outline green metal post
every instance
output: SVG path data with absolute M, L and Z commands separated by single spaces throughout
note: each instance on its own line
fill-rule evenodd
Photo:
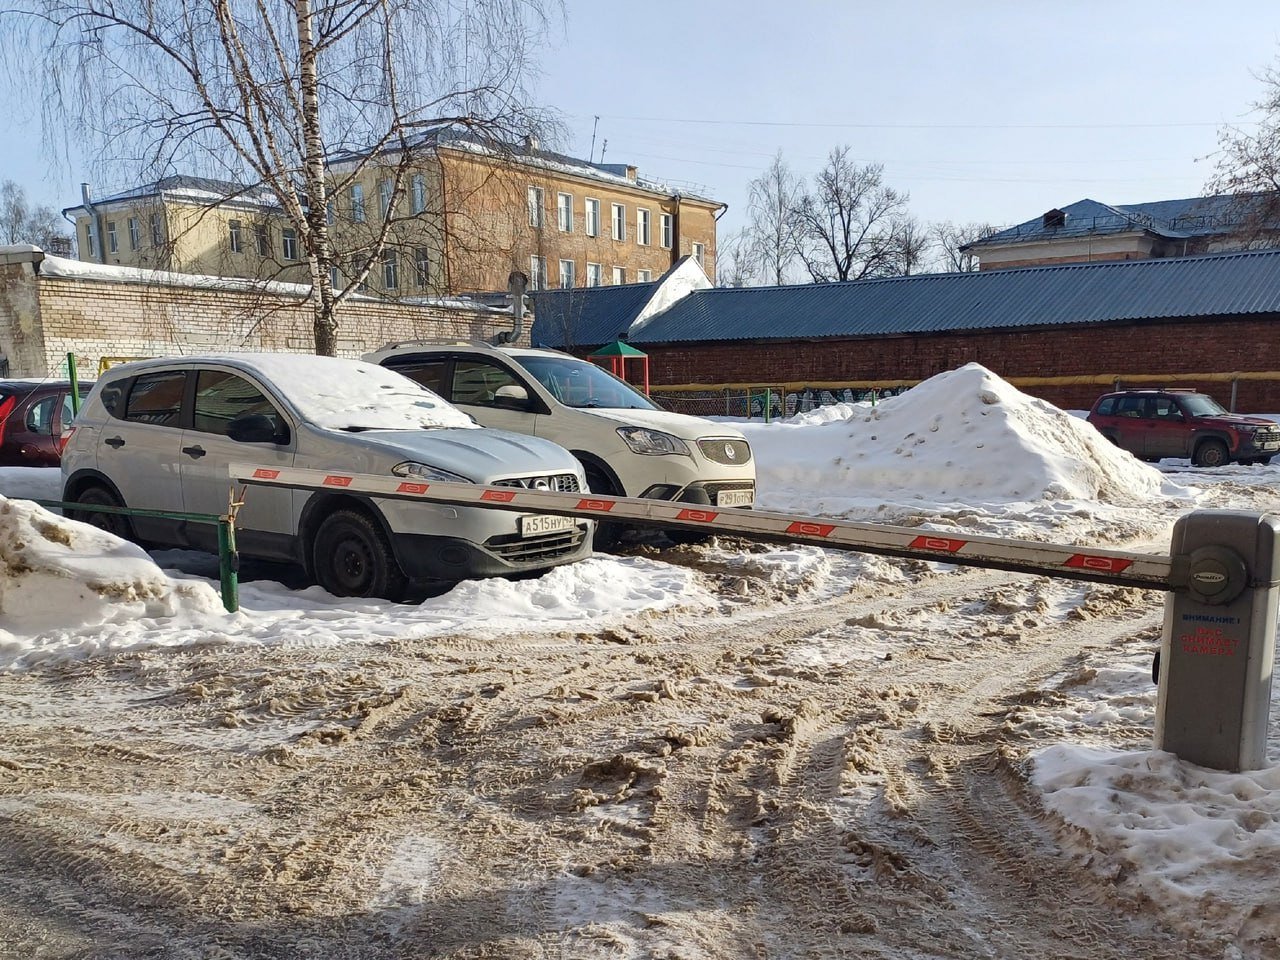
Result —
M 78 377 L 75 354 L 70 351 L 67 355 L 68 374 L 70 382 L 70 399 L 72 408 L 73 416 L 78 414 L 80 406 L 80 397 L 78 387 Z
M 238 555 L 236 551 L 233 522 L 228 518 L 224 517 L 218 520 L 218 539 L 220 570 L 221 594 L 225 610 L 229 612 L 237 612 L 239 607 L 238 592 Z

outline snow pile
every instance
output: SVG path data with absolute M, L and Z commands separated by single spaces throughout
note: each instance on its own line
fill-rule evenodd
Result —
M 142 549 L 88 525 L 52 515 L 30 502 L 0 498 L 0 652 L 26 646 L 16 638 L 50 629 L 97 628 L 109 623 L 133 622 L 141 618 L 173 617 L 181 612 L 203 616 L 222 612 L 219 595 L 205 582 L 175 581 L 165 575 Z
M 1139 506 L 1173 489 L 1158 471 L 1108 443 L 1092 426 L 1048 403 L 1022 393 L 981 365 L 972 364 L 938 375 L 875 407 L 845 403 L 822 408 L 774 425 L 742 424 L 756 452 L 760 508 L 840 514 L 840 498 L 975 503 L 1077 500 Z M 815 509 L 819 497 L 827 509 Z
M 1084 835 L 1077 837 L 1079 856 L 1118 882 L 1131 884 L 1167 912 L 1185 916 L 1190 906 L 1196 916 L 1212 919 L 1212 926 L 1240 929 L 1258 924 L 1257 889 L 1269 885 L 1280 850 L 1280 767 L 1241 773 L 1226 773 L 1198 767 L 1161 752 L 1119 753 L 1091 747 L 1060 745 L 1042 751 L 1034 760 L 1033 781 L 1043 793 L 1045 807 Z M 1275 936 L 1278 931 L 1252 929 L 1251 936 Z

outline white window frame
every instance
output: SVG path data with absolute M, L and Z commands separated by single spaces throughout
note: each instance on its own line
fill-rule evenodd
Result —
M 613 285 L 624 285 L 626 282 L 625 271 L 625 267 L 619 266 L 612 266 L 612 281 Z
M 638 207 L 636 212 L 637 216 L 636 227 L 636 240 L 637 244 L 647 246 L 651 244 L 651 211 L 647 208 Z
M 572 233 L 574 216 L 573 209 L 573 195 L 565 192 L 557 192 L 557 224 L 560 232 Z
M 259 256 L 265 259 L 272 257 L 270 237 L 271 233 L 269 224 L 263 223 L 258 223 L 254 225 L 255 237 L 255 248 Z
M 130 249 L 134 251 L 138 250 L 140 245 L 140 224 L 137 217 L 130 217 L 128 220 L 128 229 L 130 240 Z
M 671 249 L 673 240 L 673 218 L 672 214 L 666 213 L 660 213 L 660 246 L 665 249 Z
M 590 237 L 598 237 L 600 232 L 600 218 L 601 208 L 599 199 L 587 197 L 585 201 L 584 227 L 586 235 Z
M 285 261 L 296 261 L 298 258 L 297 230 L 291 227 L 282 228 L 282 256 Z
M 586 287 L 598 287 L 603 285 L 603 269 L 601 264 L 588 261 L 586 265 Z
M 109 253 L 118 253 L 118 236 L 115 221 L 107 221 L 107 248 Z
M 380 215 L 383 219 L 387 218 L 391 211 L 392 205 L 391 201 L 394 193 L 394 182 L 390 177 L 379 180 L 378 187 L 379 205 Z
M 648 269 L 637 269 L 637 275 L 636 282 L 641 283 L 647 283 L 652 281 L 652 271 Z
M 415 279 L 417 286 L 421 289 L 428 289 L 430 280 L 430 250 L 424 246 L 414 248 L 414 257 Z
M 91 221 L 85 225 L 86 235 L 87 250 L 89 258 L 97 258 L 96 248 L 95 233 L 93 222 Z
M 326 214 L 325 219 L 326 225 L 332 226 L 335 221 L 335 215 L 336 205 L 334 200 L 331 196 L 326 202 Z
M 153 247 L 161 247 L 164 243 L 164 236 L 161 221 L 161 216 L 157 213 L 150 214 L 150 223 L 152 243 Z
M 559 287 L 562 289 L 573 289 L 576 285 L 576 262 L 572 259 L 559 259 Z
M 691 246 L 691 253 L 698 265 L 705 270 L 705 244 L 698 242 L 693 242 Z
M 383 285 L 385 290 L 399 290 L 398 266 L 398 255 L 395 249 L 384 249 L 382 256 Z
M 426 177 L 422 174 L 413 174 L 411 181 L 411 192 L 412 196 L 411 205 L 413 215 L 425 212 L 427 203 L 426 198 Z
M 533 255 L 530 259 L 529 290 L 539 290 L 546 289 L 547 280 L 546 267 L 546 258 Z
M 534 185 L 530 185 L 527 192 L 528 214 L 529 226 L 536 229 L 542 229 L 545 222 L 545 193 L 542 187 Z
M 626 241 L 626 224 L 625 205 L 620 203 L 611 203 L 611 235 L 613 240 L 618 241 Z
M 363 185 L 359 183 L 355 183 L 350 186 L 349 191 L 349 197 L 351 212 L 351 218 L 353 222 L 366 222 L 365 210 L 363 190 Z
M 228 221 L 229 237 L 229 248 L 231 253 L 239 254 L 243 252 L 242 231 L 242 222 L 238 219 L 232 219 Z

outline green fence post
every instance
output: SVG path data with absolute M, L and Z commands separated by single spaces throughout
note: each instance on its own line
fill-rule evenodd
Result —
M 239 607 L 238 596 L 238 555 L 236 551 L 233 522 L 227 516 L 218 520 L 218 537 L 221 591 L 224 608 L 229 612 L 237 612 Z
M 69 352 L 67 355 L 68 374 L 70 383 L 70 398 L 73 415 L 77 415 L 80 407 L 80 398 L 78 388 L 78 376 L 75 356 L 73 352 Z

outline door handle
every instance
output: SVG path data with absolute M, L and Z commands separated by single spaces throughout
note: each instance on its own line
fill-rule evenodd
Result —
M 206 451 L 200 446 L 196 445 L 182 448 L 182 452 L 187 454 L 196 459 L 198 459 L 206 455 Z
M 120 448 L 125 444 L 125 440 L 119 436 L 107 438 L 102 442 L 116 449 Z

